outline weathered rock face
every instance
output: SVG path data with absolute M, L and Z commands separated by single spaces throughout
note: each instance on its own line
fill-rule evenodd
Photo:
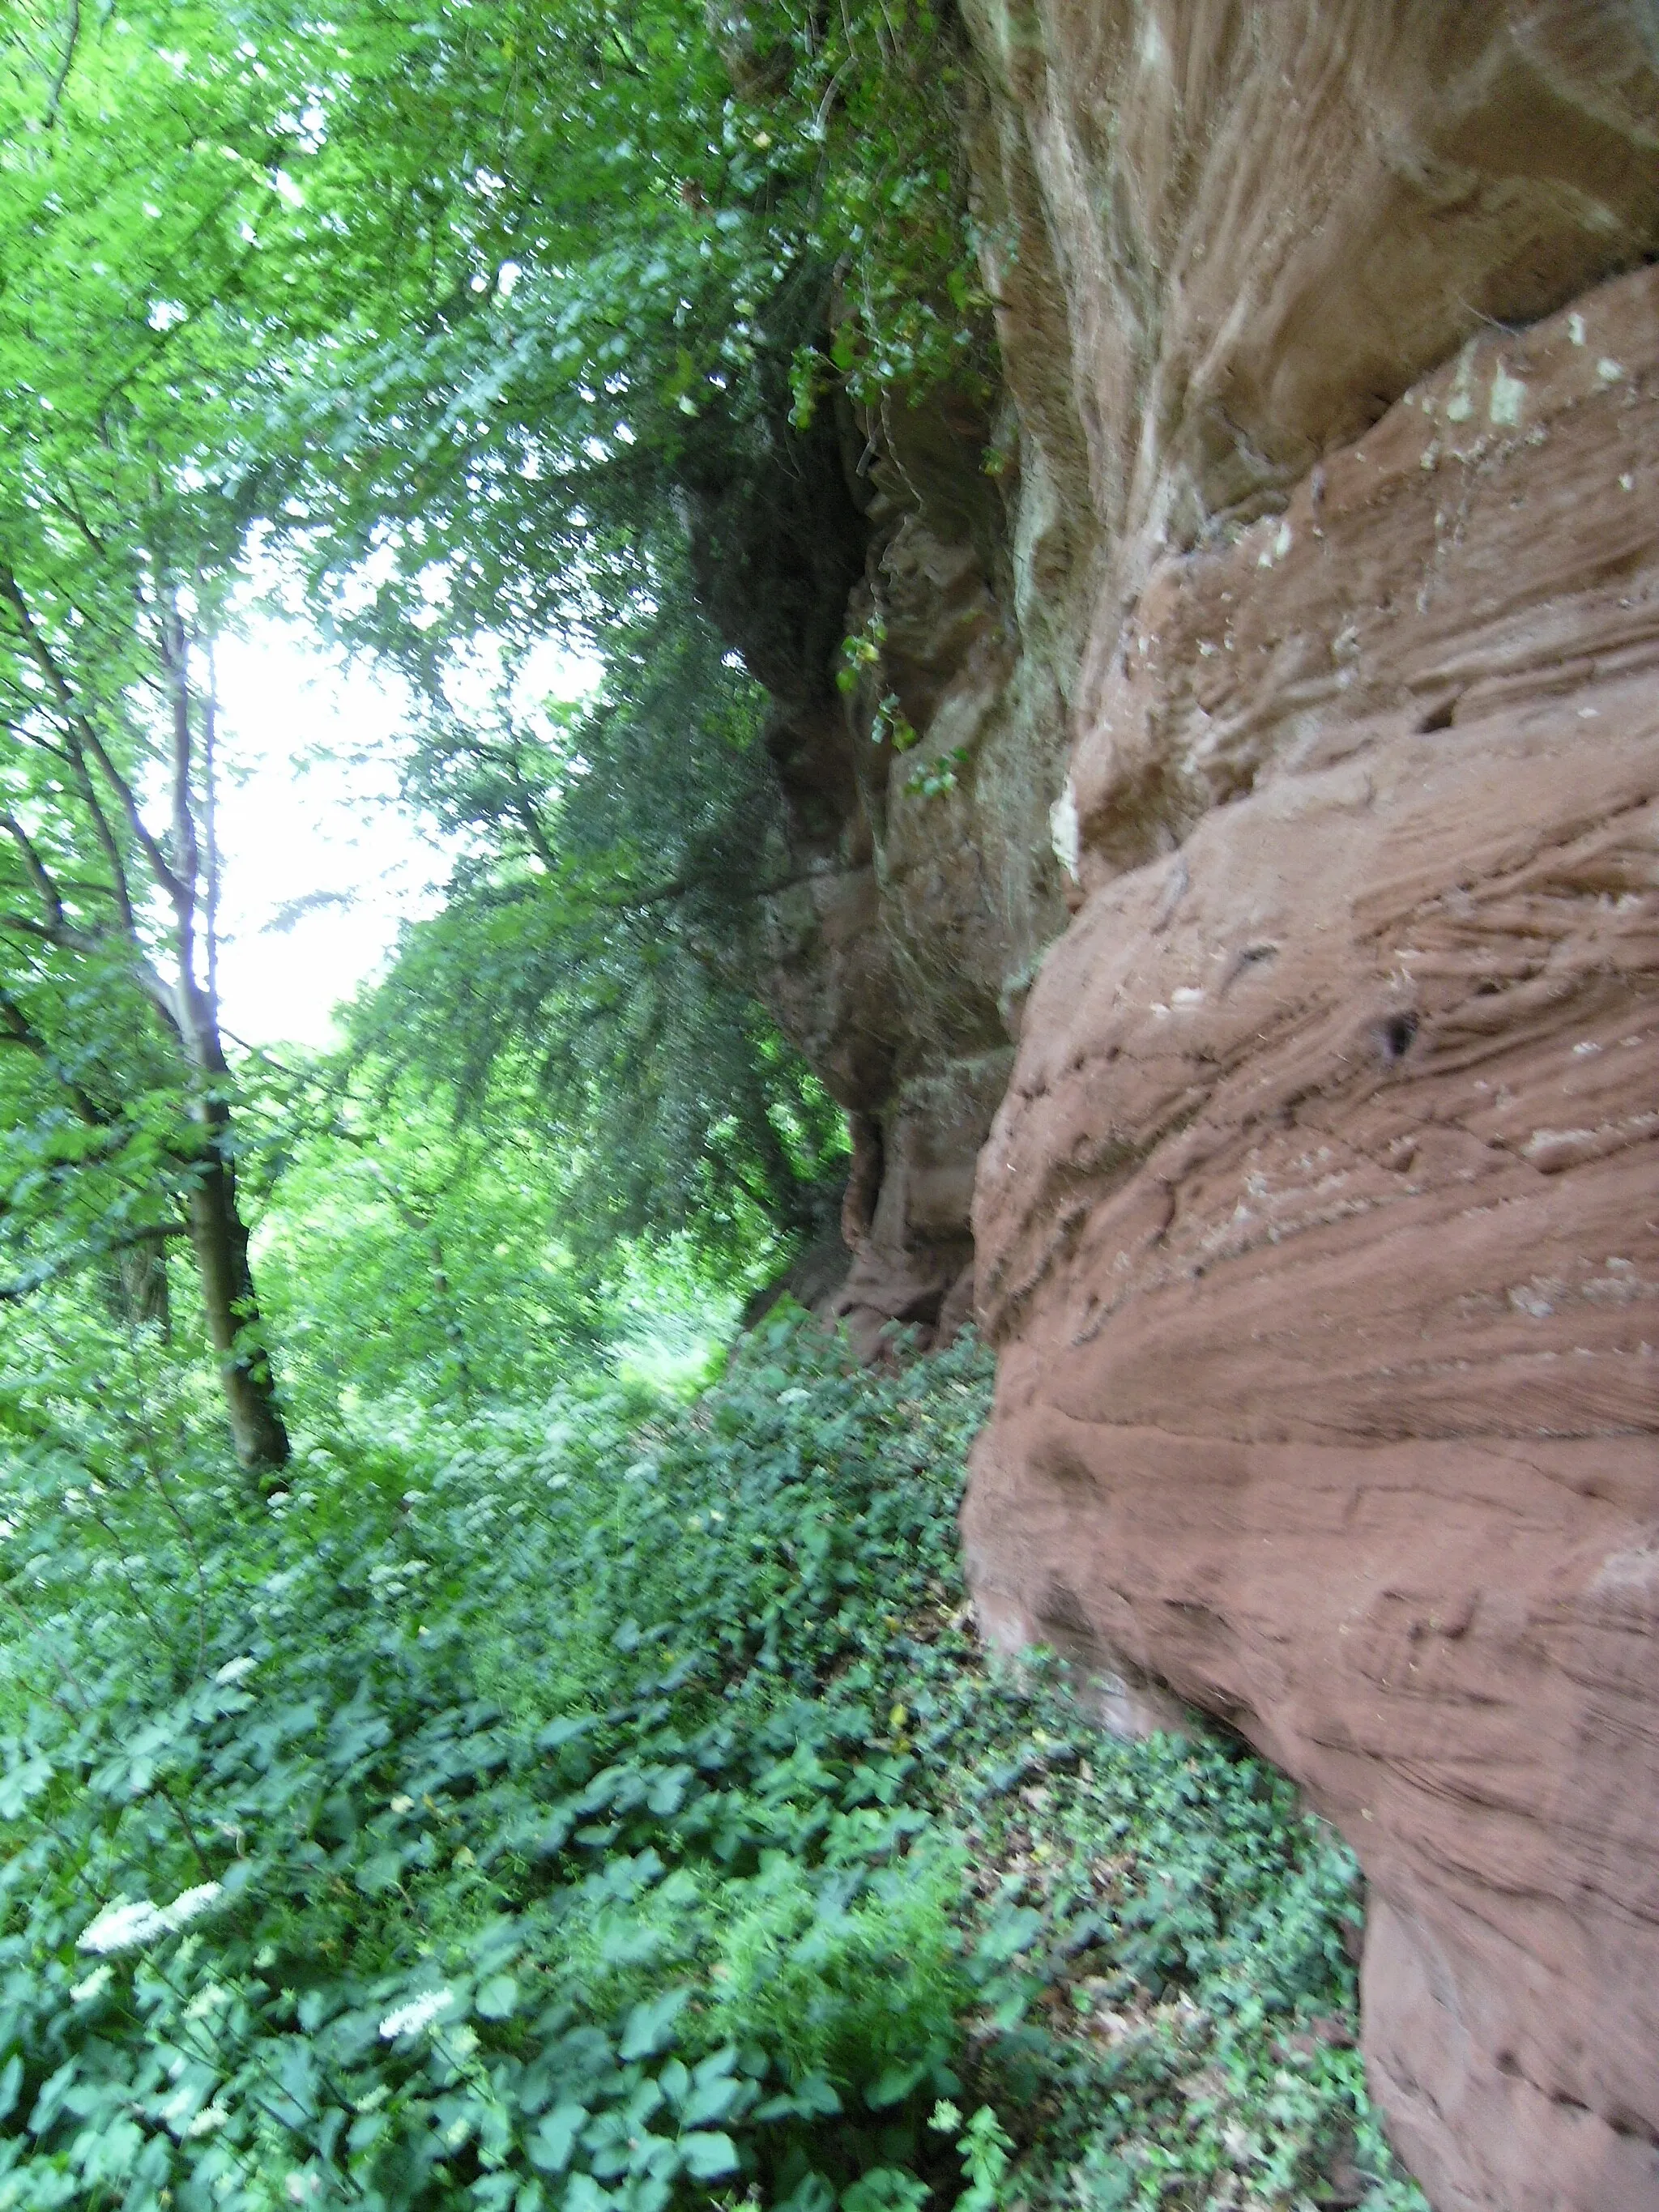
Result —
M 1031 994 L 1012 1085 L 980 1166 L 975 1218 L 981 1313 L 1000 1352 L 997 1414 L 980 1450 L 964 1528 L 982 1617 L 1006 1642 L 1050 1641 L 1129 1696 L 1147 1680 L 1225 1717 L 1304 1783 L 1356 1845 L 1372 1883 L 1364 2002 L 1372 2085 L 1437 2209 L 1659 2206 L 1659 270 L 1594 289 L 1546 323 L 1470 344 L 1228 547 L 1158 563 L 1123 630 L 1096 640 L 1071 781 L 1085 903 Z
M 745 958 L 783 1020 L 899 1179 L 866 1213 L 842 1310 L 866 1343 L 890 1317 L 930 1324 L 966 1307 L 967 1189 L 1033 971 L 1066 912 L 1047 826 L 1074 730 L 1096 726 L 1121 622 L 1159 560 L 1276 507 L 1318 457 L 1358 431 L 1489 319 L 1532 318 L 1650 249 L 1659 233 L 1652 0 L 1568 0 L 1449 10 L 1437 0 L 964 0 L 965 24 L 982 74 L 969 131 L 1008 392 L 995 423 L 949 401 L 820 428 L 788 461 L 758 526 L 724 471 L 688 489 L 712 609 L 778 699 L 771 743 L 789 806 L 791 890 L 770 902 Z M 1120 777 L 1091 849 L 1127 866 L 1176 842 L 1222 791 L 1216 776 L 1176 787 L 1149 753 L 1142 787 Z M 849 701 L 833 687 L 833 640 L 881 625 L 882 662 Z M 894 694 L 921 743 L 908 750 L 869 737 L 879 696 Z
M 977 1292 L 1000 1375 L 963 1522 L 981 1619 L 1006 1643 L 1046 1639 L 1095 1674 L 1127 1723 L 1193 1703 L 1239 1727 L 1341 1825 L 1371 1878 L 1364 2030 L 1374 2091 L 1440 2212 L 1628 2212 L 1659 2207 L 1659 13 L 1639 0 L 962 0 L 982 79 L 969 130 L 1008 396 L 994 424 L 946 403 L 839 428 L 817 448 L 813 514 L 777 519 L 787 593 L 716 559 L 709 590 L 757 659 L 781 639 L 772 744 L 789 808 L 793 884 L 769 902 L 749 952 L 781 1017 L 854 1118 L 851 1274 L 836 1304 L 866 1348 L 891 1319 L 947 1328 Z M 835 686 L 831 640 L 880 635 L 880 662 L 849 698 Z M 717 537 L 726 489 L 699 495 Z
M 833 1307 L 866 1352 L 895 1322 L 928 1333 L 965 1319 L 971 1302 L 970 1205 L 975 1161 L 1008 1079 L 1012 1009 L 1066 915 L 1061 872 L 1050 847 L 1046 814 L 1062 781 L 1069 720 L 1054 668 L 1077 669 L 1080 630 L 1064 656 L 1024 650 L 1012 603 L 1005 498 L 983 469 L 991 425 L 971 407 L 939 398 L 877 420 L 844 424 L 841 471 L 793 470 L 783 487 L 796 508 L 769 522 L 752 574 L 709 584 L 705 601 L 775 701 L 768 738 L 787 805 L 789 888 L 766 901 L 744 957 L 781 1023 L 853 1118 L 859 1153 L 845 1218 L 854 1264 Z M 703 567 L 721 580 L 720 539 L 742 539 L 749 514 L 713 486 L 702 504 Z M 773 594 L 764 578 L 771 563 L 786 568 L 788 591 Z M 846 637 L 870 654 L 848 665 L 836 649 Z
M 804 879 L 770 904 L 758 953 L 774 1004 L 855 1117 L 854 1269 L 839 1304 L 866 1344 L 889 1317 L 950 1325 L 976 1251 L 981 1319 L 1000 1347 L 1000 1389 L 964 1519 L 981 1617 L 1005 1641 L 1048 1640 L 1101 1675 L 1124 1718 L 1188 1699 L 1240 1727 L 1342 1826 L 1372 1881 L 1364 2008 L 1372 2084 L 1438 2212 L 1611 2212 L 1659 2206 L 1659 33 L 1650 0 L 963 0 L 983 79 L 971 140 L 1008 387 L 994 488 L 980 468 L 990 427 L 943 408 L 861 426 L 846 453 L 841 634 L 884 623 L 882 670 L 920 744 L 870 743 L 873 696 L 840 699 L 823 672 L 781 707 L 775 745 Z M 971 1164 L 1014 1064 L 966 1222 Z
M 1231 776 L 1227 732 L 1255 754 L 1256 788 L 1206 814 L 1176 854 L 1103 884 L 1042 970 L 1010 1096 L 981 1168 L 977 1221 L 983 1311 L 1003 1352 L 996 1423 L 981 1448 L 966 1528 L 982 1611 L 1006 1639 L 1054 1641 L 1097 1671 L 1152 1676 L 1233 1723 L 1302 1780 L 1357 1844 L 1374 1887 L 1366 1983 L 1368 2055 L 1403 2148 L 1440 2205 L 1604 2207 L 1659 2203 L 1659 1847 L 1650 1815 L 1659 1785 L 1659 277 L 1644 275 L 1517 340 L 1486 341 L 1326 465 L 1323 492 L 1159 580 L 1142 613 L 1158 637 L 1108 690 L 1112 723 L 1079 749 L 1082 823 L 1111 821 L 1102 754 L 1141 746 L 1152 716 L 1181 775 Z

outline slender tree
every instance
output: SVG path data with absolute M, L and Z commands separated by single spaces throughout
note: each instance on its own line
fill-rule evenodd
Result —
M 159 1248 L 176 1236 L 193 1254 L 239 1462 L 257 1476 L 281 1467 L 289 1449 L 260 1325 L 237 1185 L 236 1090 L 217 1009 L 219 865 L 213 815 L 219 736 L 211 644 L 242 567 L 248 519 L 222 495 L 223 464 L 252 364 L 262 356 L 260 225 L 269 226 L 283 146 L 303 135 L 293 105 L 305 58 L 285 52 L 282 70 L 251 68 L 222 11 L 188 4 L 166 11 L 176 49 L 143 7 L 127 15 L 41 5 L 22 10 L 0 44 L 0 1041 L 27 1075 L 7 1139 L 15 1171 L 0 1200 L 0 1231 L 14 1263 L 8 1294 L 87 1260 L 114 1264 L 138 1315 L 157 1310 Z
M 217 983 L 218 869 L 214 829 L 216 715 L 210 651 L 193 634 L 179 589 L 168 584 L 141 596 L 134 623 L 149 635 L 155 657 L 154 687 L 165 703 L 165 827 L 153 826 L 122 757 L 134 748 L 105 732 L 14 569 L 0 562 L 0 605 L 14 656 L 13 681 L 29 703 L 9 721 L 16 765 L 31 771 L 26 795 L 0 817 L 13 855 L 12 887 L 33 897 L 0 911 L 0 930 L 21 945 L 23 991 L 7 993 L 12 1036 L 54 1071 L 64 1060 L 23 1007 L 28 979 L 57 982 L 56 1002 L 94 1003 L 99 979 L 116 985 L 113 1004 L 136 993 L 156 1028 L 161 1062 L 176 1086 L 185 1126 L 171 1144 L 172 1186 L 182 1205 L 240 1463 L 255 1472 L 283 1466 L 289 1450 L 262 1336 L 236 1183 L 232 1079 L 220 1028 Z M 81 1079 L 68 1086 L 83 1122 L 117 1131 L 126 1115 L 124 1101 L 98 1104 Z M 158 1230 L 146 1228 L 128 1251 L 153 1251 Z

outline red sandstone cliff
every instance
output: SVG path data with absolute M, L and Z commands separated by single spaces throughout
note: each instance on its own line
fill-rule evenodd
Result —
M 1301 1781 L 1355 1844 L 1372 1883 L 1364 2002 L 1372 2087 L 1438 2212 L 1603 2212 L 1659 2205 L 1659 271 L 1594 281 L 1653 247 L 1659 178 L 1659 25 L 1638 7 L 1066 7 L 991 24 L 1006 70 L 1001 143 L 1054 241 L 1075 405 L 1107 549 L 1057 824 L 1085 896 L 1030 999 L 1012 1084 L 979 1168 L 975 1219 L 981 1317 L 1000 1354 L 998 1399 L 963 1520 L 982 1617 L 1007 1642 L 1051 1641 L 1119 1686 L 1160 1685 L 1230 1720 Z
M 1644 271 L 1516 339 L 1491 336 L 1421 386 L 1235 547 L 1160 572 L 1075 764 L 1086 873 L 1101 880 L 1038 981 L 1012 1085 L 980 1169 L 976 1218 L 983 1315 L 1001 1353 L 996 1421 L 981 1446 L 965 1529 L 982 1613 L 1006 1642 L 1053 1641 L 1100 1673 L 1155 1679 L 1231 1722 L 1303 1782 L 1355 1844 L 1373 1886 L 1364 1990 L 1372 2084 L 1436 2206 L 1631 2208 L 1658 2204 L 1659 1795 L 1659 273 Z M 1106 862 L 1117 781 L 1152 752 L 1162 772 L 1231 789 L 1166 860 L 1116 876 Z
M 883 670 L 922 741 L 903 756 L 867 742 L 869 700 L 836 705 L 819 670 L 774 732 L 803 872 L 750 948 L 776 1009 L 857 1120 L 856 1260 L 841 1307 L 866 1343 L 890 1317 L 948 1325 L 976 1284 L 1000 1379 L 963 1521 L 981 1618 L 1003 1641 L 1048 1640 L 1102 1677 L 1125 1717 L 1183 1698 L 1238 1726 L 1340 1824 L 1371 1878 L 1364 2028 L 1374 2092 L 1439 2212 L 1623 2212 L 1659 2206 L 1659 15 L 1634 0 L 963 0 L 980 80 L 969 130 L 1007 386 L 995 425 L 939 405 L 866 425 L 829 629 L 885 624 Z M 954 760 L 954 787 L 917 793 L 916 767 Z

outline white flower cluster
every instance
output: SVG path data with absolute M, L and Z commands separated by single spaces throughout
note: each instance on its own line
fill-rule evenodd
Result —
M 185 1891 L 166 1906 L 158 1906 L 148 1899 L 116 1903 L 102 1911 L 79 1936 L 77 1948 L 102 1954 L 121 1952 L 173 1931 L 211 1905 L 222 1894 L 222 1884 L 213 1881 Z
M 380 2023 L 379 2034 L 383 2039 L 392 2040 L 402 2035 L 419 2033 L 453 2003 L 453 1993 L 446 1989 L 424 1993 L 388 2014 Z

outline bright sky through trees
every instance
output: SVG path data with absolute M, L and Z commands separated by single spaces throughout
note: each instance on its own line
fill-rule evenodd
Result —
M 218 679 L 231 763 L 220 798 L 220 839 L 226 867 L 222 991 L 226 1030 L 245 1043 L 325 1045 L 333 1040 L 332 1011 L 385 963 L 402 922 L 435 910 L 451 855 L 398 798 L 398 739 L 409 714 L 408 695 L 395 675 L 343 659 L 297 623 L 257 616 L 218 647 Z M 592 686 L 597 665 L 551 643 L 531 656 L 517 695 L 528 720 L 544 695 L 573 699 Z
M 221 645 L 218 672 L 231 759 L 242 766 L 225 777 L 219 828 L 225 863 L 224 1019 L 228 1030 L 248 1044 L 326 1043 L 331 1036 L 331 1010 L 375 970 L 392 946 L 400 921 L 431 908 L 446 859 L 399 804 L 392 750 L 406 705 L 395 682 L 361 666 L 344 666 L 302 632 L 267 619 Z
M 803 466 L 841 486 L 842 406 L 942 380 L 986 392 L 989 356 L 945 83 L 955 51 L 937 19 L 868 0 L 730 42 L 678 7 L 351 1 L 323 16 L 286 0 L 10 0 L 0 24 L 0 1304 L 85 1281 L 93 1308 L 166 1333 L 175 1274 L 210 1343 L 241 1472 L 263 1484 L 289 1461 L 279 1398 L 299 1368 L 264 1326 L 247 1244 L 305 1143 L 342 1146 L 328 1201 L 367 1179 L 446 1312 L 483 1291 L 458 1231 L 492 1176 L 553 1267 L 584 1268 L 555 1334 L 591 1340 L 617 1240 L 690 1238 L 730 1270 L 822 1224 L 845 1117 L 750 994 L 750 951 L 795 875 L 766 726 L 763 666 L 831 707 L 830 664 L 862 544 L 843 487 L 825 537 L 795 497 Z M 353 1055 L 317 1074 L 334 1006 L 350 998 Z M 605 671 L 562 683 L 559 641 L 580 638 Z M 355 1331 L 385 1300 L 362 1279 L 345 1293 Z M 714 578 L 764 636 L 710 615 Z M 280 1047 L 281 1069 L 245 1066 L 246 1042 Z M 351 669 L 397 670 L 404 702 Z M 804 561 L 804 592 L 771 588 Z

